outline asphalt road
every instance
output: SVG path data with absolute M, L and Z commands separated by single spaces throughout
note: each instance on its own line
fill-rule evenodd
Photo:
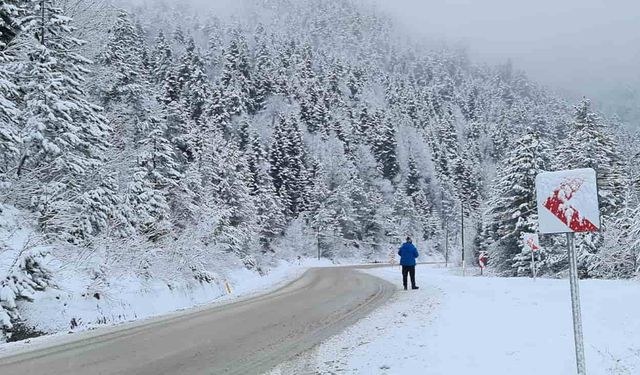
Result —
M 388 282 L 350 268 L 320 268 L 309 270 L 300 278 L 278 290 L 259 297 L 166 318 L 81 334 L 76 338 L 0 358 L 0 375 L 45 374 L 49 375 L 90 374 L 146 374 L 153 375 L 172 374 L 259 374 L 307 350 L 361 318 L 388 299 L 396 289 Z

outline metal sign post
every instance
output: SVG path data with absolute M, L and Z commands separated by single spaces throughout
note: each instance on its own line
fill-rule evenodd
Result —
M 448 248 L 449 244 L 448 227 L 448 220 L 446 216 L 445 217 L 445 267 L 448 268 Z
M 532 273 L 534 281 L 535 281 L 537 276 L 536 273 L 535 256 L 535 252 L 533 249 L 531 252 L 531 261 Z
M 320 260 L 321 258 L 320 241 L 320 230 L 318 226 L 316 233 L 316 237 L 317 255 L 317 259 Z
M 443 216 L 444 220 L 443 221 L 443 225 L 445 240 L 444 254 L 445 258 L 445 267 L 448 268 L 448 228 L 448 216 L 445 205 L 444 192 L 441 192 L 441 203 Z
M 580 301 L 577 267 L 577 258 L 574 246 L 574 233 L 566 233 L 567 239 L 569 262 L 571 298 L 573 317 L 574 338 L 576 355 L 577 367 L 578 375 L 586 375 L 586 367 L 584 349 Z
M 531 252 L 531 264 L 532 276 L 535 282 L 537 276 L 537 272 L 535 262 L 535 252 L 541 249 L 539 242 L 539 238 L 537 233 L 523 233 L 523 237 L 525 249 L 529 248 Z
M 582 169 L 540 173 L 536 178 L 536 189 L 539 226 L 540 233 L 553 234 L 566 233 L 569 262 L 569 272 L 575 349 L 578 375 L 586 375 L 586 361 L 585 357 L 579 291 L 579 279 L 577 269 L 577 257 L 574 244 L 574 232 L 597 232 L 600 228 L 600 216 L 596 173 L 594 169 L 586 168 Z

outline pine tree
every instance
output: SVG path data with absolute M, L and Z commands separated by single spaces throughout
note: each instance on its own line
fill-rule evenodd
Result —
M 251 235 L 257 231 L 256 223 L 256 210 L 249 186 L 250 177 L 246 158 L 242 155 L 234 142 L 226 142 L 218 132 L 210 132 L 205 145 L 203 163 L 201 170 L 204 189 L 203 193 L 214 207 L 224 213 L 223 225 L 220 229 L 219 240 L 227 251 L 237 254 L 245 263 L 249 267 L 254 267 L 254 261 L 249 253 L 250 248 L 247 244 L 255 237 Z
M 134 170 L 129 181 L 125 198 L 125 214 L 132 226 L 153 240 L 156 240 L 167 234 L 170 228 L 170 208 L 165 196 L 159 189 L 155 187 L 148 177 L 148 171 L 145 166 L 139 165 Z
M 415 194 L 422 190 L 421 181 L 422 178 L 418 169 L 414 158 L 411 155 L 408 162 L 408 170 L 407 177 L 405 183 L 405 192 L 407 196 L 411 197 Z
M 179 46 L 183 46 L 187 43 L 187 38 L 185 37 L 185 33 L 182 28 L 180 26 L 176 27 L 172 35 L 172 40 L 175 45 Z
M 399 171 L 399 167 L 397 159 L 397 153 L 396 149 L 397 145 L 396 134 L 396 130 L 394 124 L 387 119 L 383 124 L 383 127 L 375 138 L 373 146 L 374 153 L 378 159 L 378 160 L 382 174 L 387 179 L 392 180 L 396 177 Z
M 404 183 L 404 191 L 406 195 L 412 202 L 420 223 L 422 224 L 421 231 L 425 239 L 426 239 L 434 235 L 437 229 L 437 224 L 434 219 L 433 214 L 433 206 L 429 199 L 429 195 L 427 193 L 428 187 L 418 169 L 415 159 L 411 155 L 408 162 L 408 169 L 407 176 Z
M 105 106 L 114 101 L 137 107 L 137 113 L 141 110 L 145 87 L 148 83 L 148 78 L 146 68 L 144 64 L 144 43 L 126 11 L 121 10 L 111 31 L 109 40 L 99 59 L 100 63 L 109 68 L 108 81 L 104 90 L 104 98 Z
M 74 243 L 82 243 L 82 241 L 90 241 L 96 236 L 113 226 L 117 226 L 118 234 L 123 234 L 127 231 L 126 224 L 126 219 L 117 208 L 121 205 L 121 197 L 117 192 L 118 187 L 115 173 L 110 170 L 94 170 L 92 175 L 87 178 L 88 183 L 83 186 L 83 193 L 76 199 L 71 202 L 65 202 L 66 209 L 77 213 L 72 222 L 63 221 L 61 225 L 66 227 L 64 231 L 69 235 L 68 241 Z
M 209 105 L 210 88 L 208 84 L 208 79 L 205 72 L 204 64 L 196 47 L 194 39 L 190 39 L 187 45 L 185 54 L 182 56 L 181 61 L 177 71 L 177 81 L 178 89 L 182 91 L 181 96 L 183 101 L 183 105 L 188 115 L 189 119 L 196 123 L 201 123 L 203 114 Z
M 273 83 L 273 92 L 284 97 L 289 98 L 292 94 L 293 89 L 291 75 L 291 58 L 288 54 L 288 50 L 284 46 L 280 46 L 280 49 L 276 50 L 277 56 L 274 63 L 275 65 Z
M 421 220 L 412 199 L 406 195 L 402 189 L 397 189 L 393 197 L 392 207 L 393 207 L 393 230 L 392 234 L 396 241 L 398 241 L 409 236 L 417 239 L 425 237 L 422 229 Z
M 14 73 L 11 65 L 15 60 L 11 53 L 7 52 L 7 47 L 13 40 L 19 30 L 20 17 L 22 16 L 23 9 L 20 7 L 21 3 L 16 1 L 7 1 L 0 3 L 0 181 L 4 178 L 9 170 L 16 162 L 15 160 L 19 153 L 20 141 L 18 125 L 16 120 L 20 114 L 16 102 L 18 94 L 18 87 L 12 77 Z
M 162 91 L 157 99 L 161 106 L 158 112 L 162 115 L 162 120 L 166 125 L 166 136 L 171 142 L 174 148 L 176 155 L 176 160 L 180 166 L 180 170 L 184 170 L 186 163 L 194 160 L 196 156 L 193 147 L 193 141 L 190 136 L 196 126 L 190 120 L 188 111 L 185 110 L 183 103 L 183 92 L 181 91 L 178 73 L 174 71 L 170 71 L 166 76 L 163 85 Z
M 227 105 L 229 98 L 225 97 L 222 87 L 214 87 L 211 93 L 210 104 L 207 110 L 206 116 L 211 124 L 217 129 L 223 132 L 224 135 L 228 137 L 230 135 L 231 115 Z
M 383 194 L 378 187 L 358 176 L 354 176 L 349 183 L 351 199 L 353 203 L 353 209 L 355 217 L 355 223 L 356 229 L 355 234 L 357 239 L 366 241 L 377 244 L 373 246 L 374 250 L 383 250 L 383 245 L 387 240 L 386 235 L 391 226 L 392 215 L 388 202 L 386 202 Z
M 140 149 L 138 159 L 138 163 L 148 171 L 148 178 L 155 188 L 161 190 L 177 186 L 178 183 L 182 176 L 179 165 L 175 159 L 175 154 L 173 146 L 167 138 L 167 128 L 163 121 L 154 117 L 150 117 L 144 128 L 146 135 L 139 143 Z
M 348 77 L 347 86 L 349 90 L 349 98 L 353 101 L 358 101 L 360 98 L 361 92 L 364 85 L 365 75 L 365 71 L 361 68 L 357 67 L 349 70 Z
M 560 168 L 577 167 L 592 168 L 596 170 L 597 176 L 600 211 L 602 216 L 602 223 L 605 230 L 610 226 L 614 229 L 618 212 L 624 205 L 624 198 L 628 183 L 628 177 L 625 173 L 619 148 L 608 127 L 602 123 L 597 114 L 593 113 L 590 108 L 590 103 L 589 99 L 585 99 L 575 107 L 574 120 L 570 127 L 571 131 L 567 141 L 560 150 L 562 159 L 559 163 Z M 598 262 L 598 253 L 605 245 L 606 235 L 601 232 L 596 233 L 587 233 L 579 236 L 576 242 L 579 272 L 585 277 L 591 276 L 590 272 Z
M 354 196 L 360 185 L 359 181 L 352 179 L 350 184 L 341 184 L 331 191 L 326 201 L 326 205 L 335 215 L 334 219 L 338 224 L 340 229 L 341 237 L 348 239 L 358 239 L 359 231 L 359 224 L 357 220 L 357 213 L 355 207 Z
M 317 245 L 323 257 L 329 257 L 333 256 L 338 244 L 343 237 L 342 226 L 340 220 L 339 206 L 335 204 L 338 201 L 334 198 L 331 202 L 329 199 L 335 192 L 332 192 L 328 183 L 329 178 L 326 172 L 321 165 L 317 165 L 314 171 L 312 178 L 313 182 L 310 194 L 312 203 L 311 210 L 311 226 L 316 234 L 317 238 Z
M 207 49 L 205 54 L 205 58 L 207 69 L 207 73 L 211 76 L 217 76 L 220 70 L 220 66 L 222 61 L 223 46 L 220 20 L 216 18 L 213 18 L 208 21 L 204 31 L 207 38 Z
M 106 138 L 107 127 L 103 118 L 99 113 L 100 109 L 89 101 L 82 89 L 86 67 L 89 61 L 75 51 L 85 42 L 72 37 L 73 28 L 70 24 L 71 20 L 63 15 L 61 9 L 56 7 L 52 0 L 47 0 L 30 4 L 25 17 L 26 28 L 22 45 L 29 60 L 24 66 L 20 74 L 24 95 L 24 106 L 21 126 L 24 139 L 17 171 L 18 176 L 24 170 L 46 165 L 46 173 L 50 179 L 65 173 L 82 174 L 93 165 L 97 164 L 100 153 L 107 147 Z M 44 10 L 39 7 L 44 4 Z
M 233 115 L 239 115 L 243 113 L 255 113 L 256 107 L 255 100 L 256 96 L 251 75 L 251 69 L 249 63 L 249 56 L 248 47 L 245 39 L 241 32 L 236 30 L 225 54 L 221 82 L 224 88 L 225 96 L 229 97 L 229 112 Z
M 373 132 L 378 126 L 383 127 L 382 121 L 379 123 L 374 123 L 374 118 L 370 115 L 367 107 L 363 107 L 356 116 L 353 116 L 353 122 L 354 136 L 366 143 L 371 143 L 374 138 L 372 136 Z
M 273 74 L 274 64 L 272 60 L 271 52 L 267 44 L 266 36 L 262 25 L 259 25 L 256 31 L 255 42 L 257 46 L 257 50 L 255 58 L 255 72 L 253 76 L 255 87 L 254 110 L 259 111 L 265 108 L 267 98 L 274 92 L 274 81 Z
M 618 214 L 607 227 L 602 240 L 602 244 L 593 255 L 589 257 L 586 272 L 588 276 L 595 277 L 600 277 L 627 278 L 635 276 L 638 270 L 640 244 L 637 235 L 640 230 L 637 225 L 638 216 L 637 215 L 639 211 L 636 198 L 633 194 L 630 188 L 625 195 L 622 207 L 618 210 Z
M 570 135 L 568 141 L 564 143 L 562 167 L 575 166 L 595 169 L 598 175 L 598 184 L 601 212 L 606 218 L 615 214 L 622 203 L 627 178 L 625 174 L 619 147 L 611 134 L 611 130 L 601 122 L 597 115 L 590 110 L 590 103 L 589 99 L 585 99 L 575 107 L 575 116 Z
M 247 166 L 250 177 L 248 186 L 255 203 L 257 218 L 257 224 L 260 229 L 260 241 L 264 252 L 272 250 L 270 245 L 278 235 L 282 233 L 285 227 L 284 207 L 277 194 L 270 173 L 269 175 L 270 168 L 265 151 L 258 138 L 255 134 L 250 134 L 247 146 Z
M 156 83 L 160 83 L 164 82 L 172 64 L 173 64 L 173 54 L 166 38 L 162 30 L 161 30 L 157 36 L 154 48 L 152 52 L 151 60 L 153 81 Z
M 273 251 L 271 245 L 276 238 L 283 233 L 286 224 L 284 212 L 284 207 L 277 195 L 270 176 L 268 172 L 268 164 L 263 164 L 259 170 L 256 177 L 259 188 L 254 194 L 254 199 L 257 218 L 257 225 L 260 229 L 260 241 L 263 247 L 263 251 Z
M 456 130 L 453 123 L 453 119 L 449 117 L 439 119 L 434 128 L 434 133 L 431 138 L 438 141 L 434 145 L 434 159 L 436 170 L 440 175 L 441 179 L 447 180 L 453 178 L 454 174 L 454 163 L 460 158 L 459 153 L 459 143 Z
M 472 173 L 473 168 L 469 166 L 470 161 L 467 161 L 459 156 L 453 163 L 452 175 L 459 201 L 464 203 L 466 211 L 475 210 L 479 207 L 479 183 L 477 175 Z
M 304 91 L 304 94 L 301 94 L 300 107 L 300 119 L 302 123 L 306 124 L 307 129 L 310 133 L 314 133 L 318 132 L 319 128 L 318 124 L 314 115 L 315 108 L 318 101 L 318 90 L 314 87 L 309 87 L 309 89 Z
M 21 18 L 25 13 L 24 2 L 23 0 L 5 0 L 0 5 L 0 50 L 3 52 L 16 36 L 20 29 L 22 21 Z
M 20 116 L 14 119 L 18 122 L 20 149 L 19 157 L 14 159 L 14 166 L 18 180 L 30 181 L 32 208 L 39 213 L 39 222 L 43 231 L 58 235 L 60 239 L 76 243 L 82 242 L 106 227 L 106 221 L 114 216 L 112 211 L 118 200 L 110 175 L 97 173 L 103 165 L 103 153 L 110 146 L 106 140 L 109 130 L 105 120 L 100 114 L 101 108 L 91 103 L 84 89 L 87 85 L 85 78 L 90 61 L 78 53 L 85 42 L 75 37 L 71 18 L 65 16 L 54 1 L 25 2 L 20 22 L 21 32 L 17 34 L 18 40 L 13 50 L 24 61 L 16 66 L 15 77 L 21 88 L 19 92 Z M 96 185 L 95 181 L 103 181 L 103 185 Z
M 297 122 L 295 118 L 288 118 L 281 116 L 275 130 L 274 139 L 274 143 L 271 148 L 270 158 L 271 164 L 271 175 L 277 192 L 285 205 L 287 216 L 290 218 L 296 217 L 300 212 L 304 211 L 308 201 L 308 188 L 309 184 L 306 163 L 306 155 L 300 131 Z
M 637 205 L 631 217 L 631 224 L 628 238 L 632 239 L 631 243 L 631 247 L 629 251 L 634 257 L 634 273 L 636 277 L 640 274 L 640 205 Z
M 505 159 L 498 165 L 498 175 L 492 191 L 489 203 L 489 216 L 490 224 L 493 228 L 492 233 L 492 243 L 489 253 L 492 266 L 500 273 L 506 275 L 521 275 L 529 272 L 529 254 L 523 245 L 521 237 L 523 233 L 535 233 L 537 229 L 537 219 L 535 193 L 535 177 L 540 171 L 544 171 L 548 162 L 547 146 L 536 132 L 530 130 L 527 134 L 516 141 L 514 146 Z

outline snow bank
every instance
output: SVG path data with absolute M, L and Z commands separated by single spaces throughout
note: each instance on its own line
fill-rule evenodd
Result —
M 27 216 L 23 216 L 20 211 L 13 207 L 0 204 L 0 342 L 4 341 L 7 337 L 21 329 L 20 325 L 23 321 L 18 304 L 22 301 L 33 301 L 39 291 L 45 290 L 51 281 L 51 275 L 45 267 L 50 249 L 41 242 L 39 237 L 30 228 L 35 225 Z
M 459 277 L 444 269 L 423 267 L 418 268 L 417 277 L 421 289 L 417 291 L 398 292 L 391 302 L 339 335 L 332 338 L 304 358 L 283 365 L 273 371 L 272 375 L 294 373 L 390 374 L 476 374 L 563 375 L 575 373 L 573 339 L 568 280 L 479 277 Z M 581 282 L 582 303 L 588 374 L 639 374 L 640 368 L 640 284 L 633 281 L 612 281 L 589 280 Z M 397 268 L 367 270 L 373 274 L 399 284 L 400 274 Z
M 99 298 L 81 292 L 84 282 L 77 285 L 67 285 L 65 298 L 60 298 L 60 290 L 51 289 L 40 294 L 37 300 L 25 307 L 23 315 L 35 328 L 44 332 L 56 332 L 69 329 L 80 330 L 103 324 L 110 324 L 152 317 L 176 311 L 220 301 L 230 300 L 265 291 L 294 279 L 310 266 L 318 263 L 308 262 L 297 264 L 282 261 L 266 275 L 262 276 L 256 272 L 241 268 L 229 271 L 218 278 L 217 282 L 187 282 L 168 284 L 163 280 L 155 280 L 147 281 L 135 278 L 111 281 L 108 296 Z M 227 292 L 225 282 L 230 287 L 231 295 Z M 77 327 L 70 326 L 73 318 Z
M 31 345 L 38 345 L 65 337 L 66 332 L 76 332 L 119 323 L 155 317 L 186 309 L 201 307 L 214 303 L 224 303 L 262 293 L 283 285 L 300 276 L 306 270 L 312 267 L 332 265 L 329 261 L 303 260 L 294 263 L 282 261 L 264 276 L 246 269 L 237 269 L 229 272 L 225 278 L 231 290 L 231 294 L 227 293 L 225 285 L 203 283 L 198 285 L 185 285 L 168 288 L 166 283 L 158 280 L 144 283 L 136 279 L 122 280 L 111 288 L 111 297 L 98 299 L 93 296 L 67 292 L 63 293 L 58 289 L 51 289 L 39 294 L 34 302 L 22 305 L 22 315 L 34 329 L 53 334 L 24 341 L 7 343 L 0 346 L 0 354 Z M 70 323 L 72 318 L 76 325 L 71 328 Z M 75 281 L 81 287 L 83 282 Z
M 311 266 L 330 265 L 330 261 L 300 260 L 292 262 L 269 260 L 266 273 L 247 270 L 239 259 L 231 254 L 213 254 L 208 264 L 196 270 L 182 264 L 171 264 L 171 254 L 162 250 L 148 250 L 144 255 L 152 260 L 140 268 L 141 259 L 131 259 L 136 251 L 128 249 L 126 244 L 119 244 L 123 251 L 114 254 L 106 251 L 108 244 L 94 249 L 66 248 L 64 244 L 46 246 L 34 230 L 36 226 L 26 214 L 10 206 L 1 206 L 0 211 L 0 326 L 12 340 L 45 334 L 82 330 L 161 315 L 180 310 L 257 293 L 276 286 L 293 279 Z M 32 270 L 34 258 L 45 271 L 40 275 L 40 269 Z M 4 339 L 0 333 L 0 343 Z

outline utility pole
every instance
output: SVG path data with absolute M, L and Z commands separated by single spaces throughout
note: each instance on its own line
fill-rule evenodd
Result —
M 319 261 L 321 258 L 320 244 L 319 242 L 320 232 L 319 227 L 317 227 L 316 232 L 316 239 L 317 253 L 317 257 Z
M 535 282 L 536 279 L 537 273 L 535 261 L 535 250 L 532 249 L 531 254 L 531 261 L 532 275 Z
M 461 203 L 461 244 L 462 248 L 461 252 L 462 266 L 462 273 L 464 277 L 465 275 L 465 255 L 464 234 L 464 207 L 462 201 Z
M 445 267 L 448 268 L 448 219 L 445 215 Z
M 445 207 L 444 192 L 443 190 L 441 193 L 441 206 L 443 218 L 444 233 L 445 239 L 445 247 L 444 251 L 445 261 L 445 267 L 448 268 L 448 238 L 449 240 L 448 231 L 448 216 L 447 207 Z

